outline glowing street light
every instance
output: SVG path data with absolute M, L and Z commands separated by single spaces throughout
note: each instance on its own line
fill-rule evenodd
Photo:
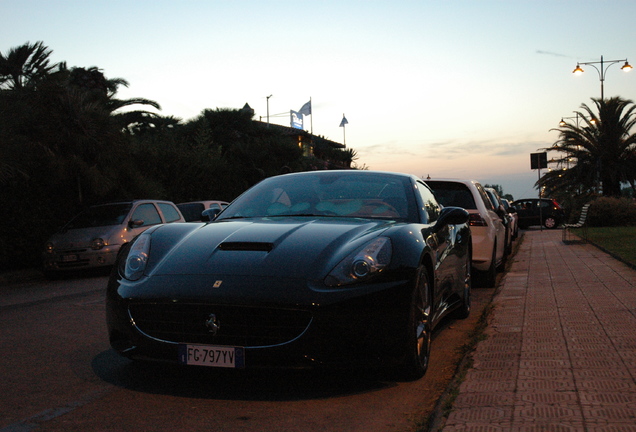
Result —
M 578 129 L 579 125 L 579 116 L 577 112 L 577 115 L 574 117 L 562 117 L 559 123 L 559 126 L 562 127 L 566 126 L 568 123 L 564 120 L 567 119 L 576 119 L 576 126 Z
M 626 72 L 632 69 L 632 66 L 628 63 L 627 59 L 617 60 L 604 61 L 603 56 L 601 56 L 600 62 L 579 62 L 576 67 L 573 71 L 574 74 L 580 74 L 584 72 L 580 65 L 589 65 L 595 68 L 598 72 L 601 84 L 601 100 L 605 99 L 604 98 L 604 85 L 605 75 L 608 68 L 613 64 L 624 62 L 624 65 L 620 68 Z M 600 64 L 600 68 L 595 66 L 595 64 Z
M 576 128 L 578 129 L 580 125 L 580 120 L 581 118 L 585 119 L 587 118 L 581 115 L 577 112 L 575 112 L 576 116 L 568 117 L 562 117 L 559 123 L 559 126 L 562 127 L 566 126 L 568 123 L 564 120 L 567 119 L 576 119 Z M 597 122 L 596 118 L 591 117 L 588 121 L 595 126 Z
M 578 116 L 576 117 L 562 117 L 560 123 L 559 121 L 559 126 L 562 127 L 566 126 L 569 123 L 565 122 L 565 119 L 572 119 L 576 118 L 577 120 L 577 130 L 579 127 L 579 118 Z M 595 124 L 596 124 L 596 119 L 592 118 L 590 119 L 590 123 Z

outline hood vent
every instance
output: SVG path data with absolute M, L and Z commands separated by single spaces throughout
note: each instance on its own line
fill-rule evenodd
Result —
M 270 252 L 273 248 L 274 245 L 271 243 L 257 242 L 224 242 L 219 245 L 219 250 L 234 251 L 253 251 Z

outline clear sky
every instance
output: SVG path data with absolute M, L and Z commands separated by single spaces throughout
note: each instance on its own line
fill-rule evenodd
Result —
M 157 101 L 162 107 L 161 114 L 190 120 L 207 108 L 240 108 L 247 102 L 265 121 L 269 94 L 270 122 L 289 126 L 289 110 L 297 110 L 311 98 L 314 113 L 305 119 L 307 129 L 357 150 L 359 164 L 371 169 L 412 173 L 419 176 L 467 178 L 499 184 L 516 198 L 537 196 L 533 185 L 539 174 L 530 169 L 530 154 L 551 145 L 557 138 L 558 121 L 601 95 L 599 73 L 589 65 L 581 77 L 571 74 L 577 63 L 627 59 L 636 66 L 636 1 L 482 0 L 445 1 L 376 0 L 254 0 L 110 1 L 0 0 L 0 53 L 28 42 L 41 41 L 53 51 L 52 61 L 66 61 L 69 67 L 99 67 L 108 78 L 125 78 L 131 85 L 120 91 L 119 98 L 141 97 Z M 625 74 L 616 63 L 606 70 L 605 97 L 617 96 L 636 101 L 636 70 Z M 344 114 L 349 122 L 345 128 L 338 127 Z

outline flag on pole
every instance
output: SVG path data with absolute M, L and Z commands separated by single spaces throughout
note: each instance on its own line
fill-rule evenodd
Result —
M 310 100 L 302 106 L 298 113 L 302 115 L 311 115 L 312 113 L 312 111 L 311 100 Z
M 303 116 L 298 114 L 298 112 L 291 110 L 290 111 L 290 123 L 292 128 L 299 129 L 303 129 Z
M 348 125 L 348 121 L 344 115 L 343 113 L 343 117 L 341 122 L 339 126 L 340 127 L 344 127 L 347 123 Z

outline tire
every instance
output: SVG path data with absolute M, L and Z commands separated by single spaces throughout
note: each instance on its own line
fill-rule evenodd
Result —
M 548 229 L 553 229 L 557 228 L 558 224 L 557 220 L 555 218 L 551 217 L 547 217 L 544 221 L 544 227 Z
M 496 240 L 493 249 L 493 253 L 490 266 L 488 270 L 484 274 L 484 281 L 485 287 L 494 287 L 496 283 L 497 269 L 496 256 Z
M 504 272 L 507 261 L 508 255 L 506 242 L 504 242 L 504 252 L 502 256 L 501 262 L 496 267 L 495 276 L 493 282 L 493 286 L 494 286 L 496 279 L 496 273 L 499 272 Z M 495 254 L 495 258 L 496 260 L 496 256 Z
M 405 345 L 405 352 L 404 359 L 400 367 L 399 374 L 402 379 L 409 381 L 413 381 L 423 377 L 429 365 L 431 344 L 431 334 L 432 332 L 430 320 L 431 312 L 431 295 L 428 276 L 426 269 L 422 266 L 419 272 L 419 280 L 413 292 L 409 309 L 409 317 L 406 330 Z
M 512 252 L 512 244 L 514 236 L 513 233 L 508 233 L 510 232 L 506 231 L 505 246 L 505 250 L 504 254 L 507 258 Z
M 469 317 L 471 309 L 472 284 L 471 265 L 472 261 L 472 257 L 470 251 L 465 255 L 467 256 L 465 266 L 466 264 L 466 269 L 464 277 L 463 297 L 462 298 L 461 303 L 457 310 L 455 311 L 454 316 L 458 319 L 465 319 Z

